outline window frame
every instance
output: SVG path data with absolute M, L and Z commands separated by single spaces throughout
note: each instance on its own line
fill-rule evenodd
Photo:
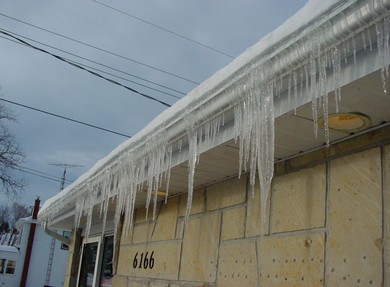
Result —
M 99 263 L 101 255 L 100 256 L 101 250 L 101 237 L 99 236 L 95 236 L 93 237 L 89 237 L 86 241 L 85 237 L 82 242 L 81 254 L 78 269 L 77 283 L 76 286 L 79 286 L 80 282 L 81 269 L 83 262 L 84 253 L 85 247 L 88 244 L 93 243 L 97 243 L 97 251 L 95 264 L 94 271 L 94 276 L 92 282 L 92 286 L 95 287 L 96 285 L 96 281 L 98 277 L 99 269 Z
M 14 275 L 16 270 L 16 260 L 9 259 L 5 261 L 7 262 L 7 263 L 5 267 L 5 271 L 4 274 L 9 275 Z M 13 265 L 11 267 L 10 264 L 12 261 Z M 11 273 L 7 271 L 12 270 L 12 273 Z
M 0 258 L 1 263 L 0 266 L 0 274 L 4 276 L 14 276 L 15 274 L 17 262 L 17 260 L 8 258 Z M 13 262 L 13 265 L 11 266 L 10 267 L 10 263 Z M 11 273 L 8 271 L 10 270 L 14 271 Z
M 101 240 L 100 256 L 99 261 L 99 271 L 97 275 L 97 279 L 98 279 L 96 283 L 98 284 L 97 287 L 100 287 L 102 282 L 101 281 L 101 275 L 103 262 L 105 246 L 108 237 L 113 237 L 113 244 L 115 244 L 114 241 L 114 234 L 109 233 L 111 234 L 106 234 L 103 236 L 103 240 Z
M 79 286 L 80 282 L 81 269 L 83 262 L 84 250 L 86 245 L 92 243 L 97 243 L 97 252 L 95 265 L 94 270 L 94 277 L 92 281 L 92 287 L 99 287 L 101 283 L 101 274 L 102 264 L 103 258 L 104 246 L 106 242 L 106 238 L 111 236 L 114 237 L 114 233 L 108 233 L 103 236 L 95 236 L 91 237 L 86 240 L 83 238 L 82 242 L 79 265 L 78 268 L 77 282 L 76 286 Z

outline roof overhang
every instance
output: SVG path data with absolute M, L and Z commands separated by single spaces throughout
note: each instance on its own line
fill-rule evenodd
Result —
M 318 115 L 313 114 L 313 105 L 326 95 L 327 102 L 324 110 L 346 112 L 359 112 L 369 115 L 373 128 L 390 122 L 390 96 L 384 94 L 383 76 L 386 71 L 390 57 L 388 48 L 383 39 L 388 43 L 390 0 L 376 1 L 311 1 L 300 11 L 275 31 L 265 37 L 226 67 L 218 72 L 170 108 L 165 111 L 135 136 L 121 145 L 70 186 L 46 202 L 38 216 L 53 226 L 69 229 L 76 224 L 87 226 L 101 221 L 101 213 L 109 219 L 115 218 L 115 211 L 123 202 L 115 199 L 118 194 L 136 184 L 137 194 L 135 198 L 124 198 L 135 202 L 126 212 L 133 213 L 133 208 L 142 207 L 155 195 L 144 190 L 164 190 L 164 185 L 169 178 L 169 197 L 216 182 L 238 174 L 240 162 L 240 146 L 235 140 L 237 136 L 237 115 L 234 109 L 245 100 L 250 92 L 272 87 L 273 115 L 275 122 L 274 160 L 280 161 L 323 146 L 328 137 L 330 143 L 348 138 L 348 134 L 330 131 L 327 137 L 325 130 L 319 129 L 317 138 L 313 133 Z M 194 130 L 201 130 L 203 134 L 197 133 L 197 154 L 200 158 L 196 168 L 193 185 L 189 187 L 189 165 L 194 151 L 190 138 Z M 341 89 L 341 102 L 331 95 Z M 311 84 L 314 79 L 321 88 L 313 89 Z M 124 179 L 133 174 L 140 176 L 135 180 Z M 152 168 L 153 160 L 165 163 Z M 310 69 L 313 64 L 318 66 L 313 73 Z M 328 65 L 324 69 L 320 68 L 322 62 Z M 145 171 L 135 173 L 134 168 Z

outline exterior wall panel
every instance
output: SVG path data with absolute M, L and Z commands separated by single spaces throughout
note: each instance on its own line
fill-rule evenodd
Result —
M 331 162 L 330 177 L 329 235 L 328 264 L 328 286 L 346 285 L 353 286 L 382 286 L 382 210 L 381 165 L 381 155 L 379 147 L 367 151 L 340 158 Z
M 318 154 L 313 155 L 316 163 L 305 160 L 310 165 L 287 170 L 275 177 L 267 206 L 266 233 L 260 234 L 261 217 L 260 192 L 257 184 L 253 196 L 245 175 L 241 179 L 233 178 L 195 191 L 193 207 L 187 229 L 184 222 L 186 194 L 168 200 L 168 205 L 159 205 L 156 221 L 151 221 L 151 214 L 145 220 L 145 209 L 138 210 L 133 230 L 127 235 L 122 235 L 117 273 L 114 277 L 113 286 L 140 286 L 195 287 L 264 286 L 386 286 L 389 282 L 389 232 L 390 213 L 389 209 L 390 163 L 390 145 L 380 144 L 373 148 L 368 141 L 368 148 L 354 152 L 332 153 L 331 157 L 318 162 Z M 145 269 L 140 256 L 147 253 L 148 262 Z M 150 268 L 151 251 L 153 254 L 153 268 Z M 69 252 L 75 252 L 72 244 Z M 362 143 L 355 139 L 356 146 Z M 67 273 L 67 283 L 71 276 Z

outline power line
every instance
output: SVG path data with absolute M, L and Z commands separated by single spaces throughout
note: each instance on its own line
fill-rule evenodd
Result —
M 48 176 L 54 179 L 57 179 L 61 181 L 62 179 L 62 177 L 61 177 L 44 172 L 34 169 L 24 166 L 20 165 L 18 165 L 18 166 L 19 168 L 30 171 L 38 173 L 42 175 Z M 65 181 L 69 183 L 72 183 L 73 181 L 66 179 Z
M 32 175 L 46 179 L 57 182 L 60 182 L 61 184 L 62 180 L 60 179 L 56 179 L 56 176 L 55 176 L 48 174 L 32 169 L 21 166 L 15 166 L 17 167 L 13 167 L 13 169 L 26 173 Z M 71 183 L 74 181 L 65 180 L 69 183 Z
M 131 138 L 131 136 L 118 132 L 104 128 L 94 125 L 77 120 L 67 117 L 50 112 L 46 111 L 36 108 L 26 105 L 15 102 L 4 98 L 0 98 L 0 100 L 8 103 L 26 108 L 32 110 L 42 113 L 52 116 L 69 121 L 77 123 L 83 125 L 100 130 L 118 135 L 129 138 Z
M 148 21 L 141 18 L 128 13 L 120 10 L 116 8 L 96 0 L 91 0 L 94 2 L 112 10 L 130 17 L 137 20 L 154 27 L 169 33 L 178 37 L 186 40 L 203 47 L 223 55 L 232 59 L 234 59 L 234 56 L 228 54 L 220 50 L 216 49 L 212 47 L 190 38 L 182 35 L 163 27 Z
M 0 13 L 1 16 L 8 18 L 13 20 L 30 26 L 41 30 L 52 34 L 72 41 L 83 45 L 100 51 L 120 58 L 146 67 L 160 72 L 171 76 L 194 84 L 199 85 L 200 83 L 184 77 L 170 72 L 150 65 L 121 55 L 116 53 L 87 43 L 56 32 L 49 30 L 15 18 L 2 13 Z
M 122 84 L 114 80 L 107 78 L 100 74 L 88 69 L 83 67 L 83 66 L 76 64 L 62 57 L 35 46 L 3 30 L 0 30 L 0 33 L 4 34 L 34 49 L 52 56 L 55 58 L 67 63 L 75 67 L 85 71 L 95 76 L 103 79 L 114 84 L 122 87 L 126 89 L 142 96 L 149 99 L 157 102 L 168 107 L 172 106 L 171 105 L 163 101 L 157 99 L 144 93 L 138 91 L 132 88 Z
M 185 95 L 185 93 L 180 91 L 148 80 L 126 72 L 109 66 L 98 62 L 61 49 L 55 47 L 44 43 L 21 35 L 7 30 L 3 30 L 17 36 L 39 44 L 50 48 L 70 55 L 81 59 L 101 66 L 110 69 L 142 80 L 178 93 Z M 125 78 L 108 72 L 76 61 L 67 58 L 63 58 L 68 61 L 87 68 L 118 78 L 149 89 L 155 91 L 159 92 L 166 95 L 178 99 L 182 98 L 177 96 L 155 88 L 139 83 Z M 26 47 L 31 47 L 22 43 L 6 37 L 0 36 L 0 38 L 13 42 Z
M 55 47 L 36 40 L 29 38 L 8 30 L 4 29 L 1 30 L 3 30 L 28 40 L 51 48 L 65 53 L 76 57 L 93 63 L 107 68 L 124 74 L 135 78 L 155 85 L 161 87 L 165 88 L 172 91 L 185 95 L 186 93 L 166 86 L 155 82 L 127 72 L 112 67 L 93 60 L 87 58 Z M 16 43 L 21 44 L 21 43 L 8 38 L 2 37 L 3 38 Z M 131 81 L 126 79 L 126 80 L 136 84 L 140 84 L 139 83 Z M 36 27 L 35 25 L 29 24 L 30 25 L 34 27 Z M 40 28 L 41 29 L 45 31 L 47 31 L 46 29 Z M 1 13 L 0 14 L 4 16 L 9 17 Z M 50 32 L 55 34 L 57 35 L 58 34 L 54 32 Z M 21 21 L 22 23 L 26 23 L 27 24 L 26 22 Z M 14 18 L 10 17 L 12 18 L 10 19 L 16 19 Z

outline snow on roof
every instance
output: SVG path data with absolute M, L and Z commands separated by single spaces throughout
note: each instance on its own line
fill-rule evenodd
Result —
M 160 128 L 164 124 L 176 118 L 194 102 L 206 94 L 220 83 L 224 81 L 227 77 L 243 67 L 248 63 L 256 56 L 286 37 L 294 31 L 296 31 L 307 25 L 309 19 L 314 19 L 333 6 L 337 3 L 345 1 L 333 0 L 324 1 L 320 0 L 311 0 L 293 16 L 275 30 L 264 37 L 256 44 L 248 49 L 230 64 L 218 71 L 212 76 L 192 91 L 186 96 L 164 111 L 148 124 L 148 125 L 135 135 L 121 144 L 105 157 L 97 162 L 92 168 L 81 176 L 73 183 L 58 194 L 46 201 L 41 209 L 41 214 L 54 202 L 65 195 L 76 186 L 83 182 L 103 168 L 107 164 L 119 155 L 124 152 L 132 146 L 137 144 L 141 140 Z
M 0 245 L 0 252 L 6 252 L 15 253 L 19 253 L 19 251 L 16 247 L 12 246 L 4 245 Z
M 233 137 L 240 138 L 240 153 L 259 157 L 255 165 L 251 167 L 251 179 L 257 168 L 261 170 L 260 177 L 261 190 L 267 190 L 273 175 L 273 118 L 294 108 L 287 105 L 288 110 L 273 110 L 273 99 L 279 89 L 278 84 L 281 78 L 306 71 L 306 84 L 309 78 L 314 101 L 326 94 L 326 70 L 315 63 L 331 63 L 329 67 L 336 76 L 340 65 L 340 47 L 354 35 L 352 31 L 361 32 L 368 27 L 377 24 L 380 15 L 388 15 L 388 6 L 380 1 L 375 5 L 370 1 L 364 0 L 310 0 L 304 7 L 273 32 L 267 35 L 224 68 L 219 71 L 192 91 L 185 97 L 159 115 L 137 134 L 120 145 L 72 184 L 55 196 L 46 201 L 39 213 L 39 218 L 49 222 L 53 217 L 67 209 L 76 207 L 76 225 L 85 209 L 90 216 L 99 190 L 101 203 L 114 195 L 118 196 L 119 213 L 126 210 L 126 214 L 132 214 L 136 194 L 146 180 L 148 191 L 147 205 L 151 199 L 151 191 L 159 185 L 160 174 L 165 173 L 168 180 L 172 163 L 172 151 L 183 138 L 188 146 L 187 157 L 190 168 L 189 174 L 188 201 L 190 205 L 194 166 L 199 152 L 200 137 L 205 147 L 212 148 L 212 141 L 218 133 L 222 121 L 219 117 L 228 109 L 234 110 L 234 130 Z M 245 150 L 245 143 L 250 141 L 256 136 L 270 141 L 256 143 L 254 150 Z M 118 188 L 114 193 L 111 189 L 113 181 Z M 333 82 L 333 88 L 338 89 L 337 85 Z M 210 142 L 204 142 L 211 137 Z

